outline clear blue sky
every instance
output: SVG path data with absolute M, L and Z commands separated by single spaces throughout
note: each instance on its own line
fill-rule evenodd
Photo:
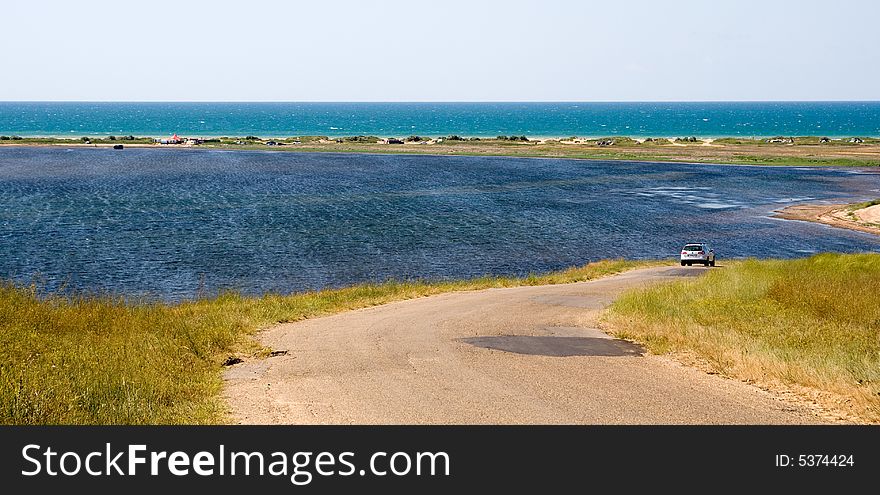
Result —
M 610 1 L 376 1 L 292 2 L 264 0 L 139 2 L 30 0 L 4 3 L 0 20 L 0 100 L 251 101 L 638 101 L 710 100 L 880 100 L 880 2 L 872 0 Z

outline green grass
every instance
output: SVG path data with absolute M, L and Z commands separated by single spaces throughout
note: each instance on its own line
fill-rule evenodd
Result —
M 846 208 L 850 211 L 853 211 L 866 208 L 880 204 L 880 199 L 877 199 L 869 201 L 850 205 Z
M 625 146 L 614 148 L 619 145 L 604 147 L 586 148 L 581 147 L 568 149 L 560 148 L 549 150 L 536 149 L 536 143 L 502 142 L 505 151 L 480 151 L 456 150 L 455 156 L 500 156 L 530 158 L 555 158 L 597 160 L 618 160 L 648 162 L 696 163 L 741 165 L 791 166 L 806 167 L 880 167 L 880 159 L 862 158 L 835 158 L 759 155 L 709 156 L 683 155 L 670 154 L 669 146 L 655 145 L 637 145 L 651 150 L 657 153 L 643 153 L 633 152 L 631 147 Z M 284 151 L 323 153 L 392 154 L 421 155 L 448 155 L 456 145 L 468 145 L 470 141 L 445 141 L 442 147 L 425 147 L 417 150 L 396 148 L 394 146 L 372 145 L 357 146 L 363 143 L 347 143 L 352 147 L 330 147 L 322 146 L 289 148 Z M 246 150 L 265 149 L 265 146 L 234 145 L 228 148 Z M 691 144 L 696 149 L 700 144 Z M 485 143 L 496 143 L 486 139 Z
M 640 146 L 639 142 L 631 138 L 623 136 L 611 136 L 609 137 L 593 139 L 586 139 L 585 143 L 592 146 L 598 146 L 598 142 L 613 142 L 612 146 Z
M 873 167 L 880 166 L 880 159 L 828 158 L 824 158 L 818 157 L 812 158 L 792 156 L 781 156 L 763 155 L 759 156 L 747 155 L 736 155 L 724 163 L 735 164 L 790 166 L 816 166 L 839 167 Z
M 880 254 L 822 254 L 807 259 L 734 262 L 722 269 L 712 270 L 704 277 L 629 292 L 618 299 L 606 315 L 606 322 L 617 336 L 641 342 L 653 353 L 681 353 L 696 357 L 717 372 L 750 381 L 816 389 L 835 406 L 874 423 L 880 421 L 880 266 Z
M 289 146 L 267 148 L 264 141 L 232 137 L 214 138 L 196 148 L 217 148 L 239 150 L 261 150 L 307 152 L 429 155 L 494 156 L 586 159 L 595 160 L 619 160 L 653 162 L 673 162 L 750 165 L 855 167 L 880 167 L 880 158 L 867 153 L 860 156 L 829 156 L 826 148 L 822 148 L 827 156 L 815 156 L 811 145 L 818 144 L 818 137 L 795 137 L 796 149 L 807 151 L 799 155 L 790 153 L 790 145 L 768 144 L 761 140 L 725 138 L 716 140 L 714 144 L 728 144 L 729 148 L 704 147 L 701 142 L 672 147 L 667 140 L 640 144 L 631 138 L 620 136 L 609 138 L 615 142 L 613 146 L 597 146 L 597 139 L 591 139 L 580 145 L 562 145 L 553 141 L 542 145 L 535 141 L 509 141 L 485 138 L 478 141 L 445 139 L 442 143 L 422 146 L 418 149 L 377 144 L 375 136 L 338 138 L 343 142 L 322 143 L 326 136 L 305 136 L 297 138 L 272 138 Z M 57 145 L 84 144 L 80 138 L 23 138 L 25 139 L 0 141 L 0 145 Z M 149 138 L 138 138 L 132 141 L 92 138 L 91 144 L 139 144 L 152 143 Z M 760 154 L 755 148 L 736 150 L 736 145 L 759 145 Z M 845 148 L 859 145 L 835 141 L 836 148 Z M 880 139 L 866 139 L 865 144 L 880 144 Z M 773 153 L 781 146 L 785 149 L 785 153 Z M 292 146 L 298 140 L 300 144 Z
M 40 294 L 32 288 L 17 287 L 8 283 L 0 284 L 0 424 L 211 424 L 225 421 L 225 407 L 220 399 L 222 362 L 231 355 L 265 356 L 266 352 L 249 337 L 257 330 L 270 325 L 444 292 L 527 285 L 555 284 L 584 281 L 638 267 L 664 263 L 616 260 L 598 262 L 568 270 L 520 278 L 492 277 L 463 281 L 430 281 L 394 282 L 299 294 L 250 297 L 229 293 L 216 297 L 174 304 L 129 302 L 108 297 L 66 297 Z
M 862 225 L 871 226 L 875 227 L 880 228 L 880 223 L 875 223 L 865 222 L 860 219 L 857 215 L 857 211 L 862 209 L 871 207 L 880 204 L 880 199 L 876 199 L 870 201 L 848 205 L 846 209 L 846 214 L 850 220 L 861 223 Z

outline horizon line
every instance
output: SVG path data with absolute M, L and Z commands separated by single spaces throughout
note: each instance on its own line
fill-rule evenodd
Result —
M 307 103 L 326 104 L 330 103 L 351 104 L 476 104 L 482 103 L 491 104 L 516 104 L 531 103 L 540 104 L 559 103 L 582 104 L 611 104 L 631 103 L 635 104 L 654 103 L 880 103 L 880 99 L 858 99 L 852 100 L 832 99 L 830 100 L 423 100 L 401 101 L 366 100 L 0 100 L 0 103 L 250 103 L 292 103 L 303 104 Z

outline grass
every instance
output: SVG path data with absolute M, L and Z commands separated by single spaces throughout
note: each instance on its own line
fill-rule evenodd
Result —
M 877 199 L 860 203 L 850 204 L 845 208 L 846 214 L 849 220 L 860 223 L 864 225 L 876 227 L 880 228 L 880 224 L 860 221 L 862 220 L 857 217 L 857 211 L 863 209 L 878 205 L 880 205 L 880 199 Z
M 793 140 L 793 145 L 812 145 L 841 146 L 856 147 L 860 144 L 875 144 L 880 142 L 880 139 L 876 138 L 862 137 L 863 143 L 851 143 L 848 138 L 835 138 L 823 143 L 821 136 L 776 136 L 782 138 L 789 138 Z M 728 137 L 726 138 L 718 138 L 713 141 L 714 144 L 751 145 L 758 145 L 773 146 L 775 143 L 769 143 L 767 138 L 758 139 L 754 138 L 744 138 Z
M 866 208 L 880 204 L 880 199 L 877 199 L 869 201 L 850 205 L 846 208 L 850 211 L 854 211 Z
M 772 149 L 757 155 L 740 152 L 735 145 L 721 153 L 694 143 L 675 147 L 671 145 L 615 143 L 611 146 L 599 147 L 589 141 L 581 145 L 541 145 L 534 142 L 525 143 L 520 141 L 497 141 L 488 139 L 480 141 L 445 141 L 441 144 L 404 146 L 348 141 L 330 144 L 306 143 L 299 146 L 288 146 L 274 151 L 380 154 L 441 155 L 454 154 L 458 156 L 495 156 L 533 158 L 557 158 L 599 160 L 702 163 L 713 164 L 818 167 L 880 167 L 880 159 L 873 155 L 856 157 L 846 156 L 827 156 L 774 154 Z M 249 150 L 265 150 L 266 146 L 258 144 L 228 145 L 223 143 L 223 148 Z
M 351 137 L 328 139 L 324 136 L 305 136 L 297 138 L 272 138 L 284 142 L 285 146 L 267 148 L 265 141 L 244 138 L 228 137 L 215 138 L 194 148 L 215 148 L 241 150 L 261 150 L 306 152 L 458 155 L 593 159 L 598 160 L 628 160 L 652 162 L 673 162 L 752 165 L 861 167 L 880 167 L 880 139 L 865 139 L 864 144 L 854 144 L 844 140 L 821 144 L 818 137 L 794 137 L 795 144 L 772 144 L 759 139 L 725 138 L 715 140 L 711 146 L 703 146 L 703 142 L 674 145 L 665 139 L 642 143 L 624 136 L 609 137 L 615 143 L 610 146 L 598 146 L 598 139 L 586 139 L 578 144 L 549 140 L 543 143 L 533 139 L 527 142 L 484 138 L 477 141 L 467 139 L 455 140 L 445 139 L 442 143 L 424 144 L 413 143 L 389 145 L 375 143 L 376 137 Z M 83 145 L 82 139 L 50 138 L 24 138 L 24 139 L 0 141 L 0 146 L 15 145 L 49 146 L 54 145 Z M 135 141 L 126 141 L 92 138 L 92 145 L 105 146 L 112 144 L 146 144 L 150 139 L 139 138 Z M 159 148 L 175 150 L 176 146 L 153 145 Z
M 584 281 L 638 267 L 664 263 L 615 260 L 598 262 L 549 274 L 521 277 L 490 277 L 464 281 L 426 281 L 394 282 L 288 295 L 266 295 L 262 297 L 246 297 L 233 293 L 175 304 L 152 302 L 128 302 L 115 297 L 69 297 L 41 294 L 35 289 L 0 283 L 0 424 L 211 424 L 225 421 L 225 407 L 220 399 L 222 363 L 233 354 L 259 356 L 268 354 L 249 337 L 258 329 L 281 322 L 294 321 L 353 309 L 446 292 L 527 285 L 557 284 Z
M 735 164 L 766 165 L 785 166 L 814 166 L 837 167 L 871 167 L 880 166 L 880 159 L 865 159 L 845 158 L 794 156 L 754 155 L 735 155 L 724 163 Z
M 818 391 L 821 400 L 870 422 L 880 422 L 880 254 L 820 254 L 807 259 L 734 262 L 723 269 L 713 270 L 704 277 L 629 292 L 617 300 L 606 315 L 606 323 L 617 336 L 643 343 L 651 352 L 659 354 L 676 353 L 695 357 L 718 373 L 752 382 Z

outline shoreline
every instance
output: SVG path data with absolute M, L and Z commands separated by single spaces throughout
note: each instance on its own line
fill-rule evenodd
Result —
M 880 223 L 867 222 L 862 219 L 862 213 L 869 209 L 871 215 L 880 215 L 880 205 L 875 205 L 863 208 L 853 208 L 856 204 L 800 204 L 788 206 L 773 213 L 772 217 L 788 220 L 804 221 L 823 224 L 833 227 L 847 229 L 880 236 Z
M 825 137 L 833 141 L 844 141 L 854 137 L 872 140 L 880 140 L 880 135 L 856 134 L 835 134 L 797 135 L 775 134 L 725 135 L 706 134 L 669 135 L 653 134 L 640 135 L 634 134 L 579 134 L 574 132 L 562 135 L 525 134 L 532 141 L 556 140 L 560 141 L 575 137 L 582 140 L 613 139 L 630 139 L 640 141 L 648 139 L 667 139 L 673 141 L 678 138 L 693 137 L 700 141 L 725 139 L 760 141 L 782 136 L 796 139 Z M 67 134 L 33 134 L 10 131 L 0 131 L 1 136 L 15 136 L 27 139 L 77 140 L 83 136 L 99 139 L 132 135 L 140 138 L 156 139 L 165 138 L 175 133 L 148 133 L 83 131 Z M 351 136 L 404 137 L 406 136 L 373 131 L 369 132 L 338 134 L 301 134 L 297 135 L 283 134 L 259 133 L 260 138 L 282 140 L 294 137 L 323 136 L 329 139 L 339 139 Z M 407 135 L 420 135 L 430 139 L 430 135 L 441 137 L 456 135 L 466 139 L 495 140 L 499 135 L 469 134 L 457 134 L 453 132 L 413 132 Z M 207 139 L 230 138 L 240 138 L 249 134 L 221 133 L 202 133 L 178 131 L 177 134 Z
M 269 139 L 226 138 L 187 144 L 160 144 L 144 137 L 129 139 L 51 139 L 21 138 L 0 140 L 0 149 L 20 147 L 51 148 L 55 147 L 111 149 L 118 145 L 128 148 L 162 149 L 267 151 L 290 152 L 388 154 L 448 156 L 485 156 L 630 161 L 641 162 L 813 167 L 818 166 L 880 168 L 880 140 L 869 140 L 859 143 L 840 142 L 822 142 L 817 138 L 796 138 L 790 143 L 780 143 L 755 140 L 733 140 L 699 139 L 694 141 L 659 139 L 640 141 L 630 138 L 561 140 L 532 140 L 488 139 L 472 140 L 463 138 L 389 142 L 361 136 L 342 139 L 330 139 L 325 136 L 310 136 L 301 138 Z
M 34 324 L 15 328 L 28 330 L 32 346 L 10 348 L 25 351 L 35 348 L 41 352 L 9 356 L 18 375 L 0 385 L 0 397 L 22 388 L 41 400 L 42 410 L 7 408 L 0 424 L 112 424 L 122 422 L 129 424 L 215 424 L 231 421 L 226 384 L 222 390 L 210 385 L 242 374 L 238 369 L 293 352 L 302 353 L 301 347 L 261 338 L 281 325 L 322 323 L 321 317 L 344 318 L 366 314 L 358 309 L 375 308 L 370 314 L 400 306 L 399 300 L 428 305 L 442 299 L 429 296 L 456 293 L 471 297 L 498 294 L 497 290 L 529 290 L 536 287 L 568 289 L 565 285 L 590 282 L 641 269 L 675 273 L 681 269 L 667 262 L 607 260 L 533 277 L 497 277 L 441 282 L 389 282 L 282 295 L 223 297 L 150 305 L 147 314 L 143 303 L 120 302 L 104 297 L 66 299 L 53 296 L 45 301 L 13 285 L 0 286 L 0 304 L 13 301 Z M 659 341 L 611 325 L 598 327 L 615 337 L 643 343 L 653 355 L 665 355 L 677 365 L 746 382 L 785 400 L 790 405 L 801 404 L 819 420 L 876 423 L 876 395 L 869 382 L 858 381 L 860 368 L 841 377 L 846 388 L 800 381 L 785 373 L 767 377 L 766 370 L 788 365 L 775 359 L 760 367 L 760 379 L 738 373 L 742 368 L 711 370 L 712 357 L 685 339 L 669 349 L 655 347 Z M 820 283 L 854 260 L 871 270 L 874 254 L 824 254 L 798 260 L 755 260 L 732 263 L 718 273 L 723 277 L 729 270 L 789 284 L 793 275 L 805 271 Z M 753 356 L 735 342 L 720 349 L 728 356 Z M 751 328 L 750 313 L 739 312 L 727 316 L 729 321 Z M 849 289 L 864 300 L 870 298 L 869 284 Z M 59 358 L 63 358 L 71 373 L 51 372 Z M 94 319 L 107 323 L 107 332 L 93 333 Z M 845 319 L 848 306 L 837 304 L 830 311 Z M 662 303 L 672 296 L 688 297 L 689 291 L 666 291 Z M 737 303 L 743 296 L 731 291 L 728 299 Z M 569 307 L 547 299 L 543 303 L 559 308 Z M 133 394 L 113 393 L 122 389 L 138 392 Z M 570 327 L 553 326 L 548 328 L 571 331 Z M 693 285 L 703 279 L 677 282 Z M 162 407 L 141 407 L 152 402 Z M 729 339 L 715 339 L 721 345 Z M 192 351 L 194 341 L 200 352 Z M 25 361 L 29 366 L 14 366 Z

